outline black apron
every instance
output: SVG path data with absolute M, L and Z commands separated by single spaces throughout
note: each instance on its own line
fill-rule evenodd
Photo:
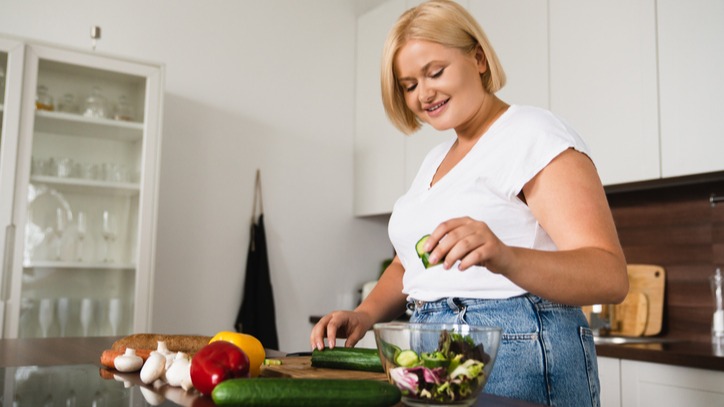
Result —
M 249 334 L 259 339 L 265 348 L 279 350 L 276 326 L 275 311 L 263 219 L 263 206 L 261 196 L 261 188 L 260 173 L 257 169 L 251 230 L 246 267 L 246 272 L 242 302 L 236 320 L 235 327 L 237 331 Z M 258 200 L 259 204 L 259 212 L 258 219 L 256 212 Z

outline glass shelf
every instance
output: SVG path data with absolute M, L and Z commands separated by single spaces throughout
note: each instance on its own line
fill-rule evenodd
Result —
M 45 268 L 60 269 L 91 269 L 114 270 L 133 270 L 137 267 L 133 264 L 123 263 L 93 262 L 76 262 L 60 261 L 35 260 L 31 261 L 25 261 L 22 266 L 27 269 L 41 269 Z
M 111 195 L 131 196 L 139 194 L 140 190 L 140 184 L 136 183 L 113 182 L 75 178 L 67 178 L 48 176 L 34 176 L 30 178 L 31 183 L 38 184 L 45 184 L 55 186 L 58 190 L 73 192 L 88 192 L 101 193 Z
M 142 123 L 101 118 L 97 118 L 85 117 L 77 114 L 38 110 L 35 114 L 36 119 L 35 132 L 51 133 L 78 136 L 134 142 L 142 139 L 144 126 Z

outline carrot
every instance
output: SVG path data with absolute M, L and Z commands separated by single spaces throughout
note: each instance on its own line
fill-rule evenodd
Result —
M 107 368 L 115 369 L 114 361 L 116 357 L 123 355 L 125 353 L 125 349 L 119 350 L 108 349 L 104 350 L 100 358 L 101 365 Z M 144 362 L 147 360 L 150 354 L 154 350 L 150 349 L 135 349 L 136 355 L 142 358 Z

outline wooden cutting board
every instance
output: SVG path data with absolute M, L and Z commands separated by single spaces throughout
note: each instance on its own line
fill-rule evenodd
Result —
M 260 377 L 279 377 L 302 378 L 325 379 L 358 379 L 387 381 L 387 377 L 385 373 L 323 368 L 319 368 L 311 366 L 311 356 L 301 356 L 297 357 L 292 357 L 274 358 L 282 361 L 281 365 L 262 366 Z
M 642 336 L 654 336 L 661 332 L 663 318 L 664 302 L 665 280 L 666 273 L 663 267 L 657 265 L 635 264 L 629 264 L 628 269 L 629 281 L 630 285 L 629 296 L 634 295 L 638 296 L 642 294 L 646 297 L 648 304 L 648 316 Z M 638 313 L 638 309 L 627 309 L 620 312 L 622 318 L 636 319 L 634 314 Z
M 665 282 L 666 273 L 663 267 L 657 265 L 635 264 L 628 264 L 629 293 L 621 304 L 608 305 L 612 328 L 611 335 L 618 336 L 654 336 L 661 332 L 663 317 Z M 591 307 L 583 307 L 584 312 L 589 317 Z

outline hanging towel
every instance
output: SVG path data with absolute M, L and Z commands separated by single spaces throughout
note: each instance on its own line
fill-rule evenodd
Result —
M 276 326 L 274 302 L 270 274 L 263 217 L 263 206 L 261 188 L 260 170 L 257 170 L 256 177 L 251 229 L 242 302 L 236 320 L 235 327 L 237 331 L 249 334 L 259 339 L 265 348 L 278 350 L 278 342 Z M 257 218 L 257 201 L 259 205 L 259 210 Z

